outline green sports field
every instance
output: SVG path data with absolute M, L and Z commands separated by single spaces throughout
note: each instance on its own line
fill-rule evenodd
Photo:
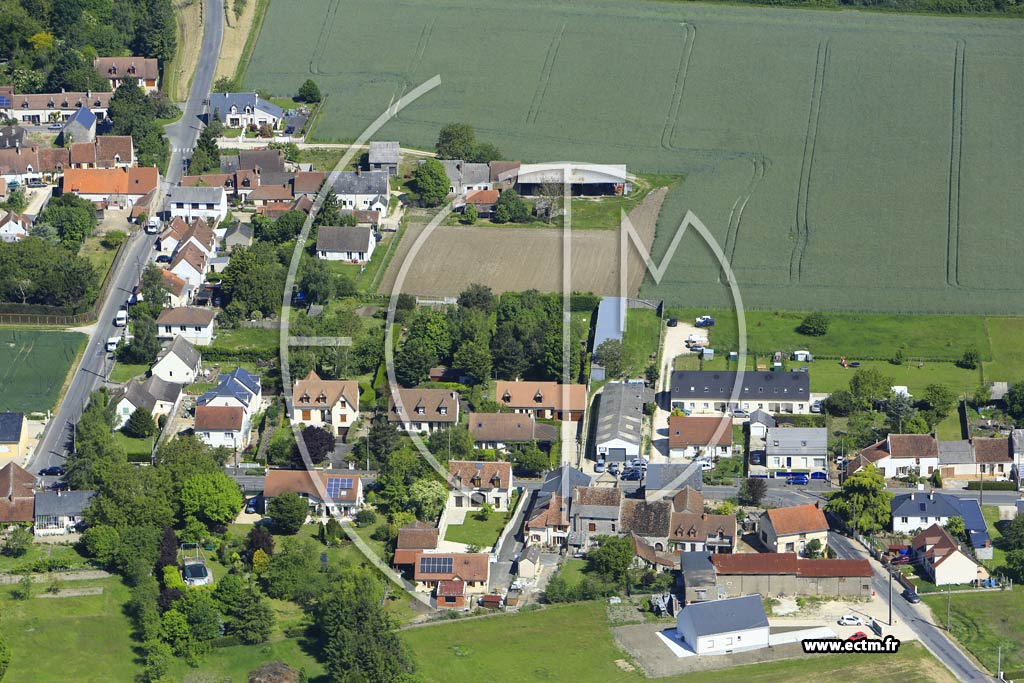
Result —
M 77 353 L 87 340 L 86 336 L 78 333 L 0 328 L 0 411 L 44 412 L 53 408 Z
M 761 309 L 1024 313 L 1019 255 L 1024 241 L 1018 218 L 1024 214 L 1024 194 L 1010 188 L 1024 170 L 1024 129 L 1012 123 L 1024 104 L 1024 21 L 608 0 L 586 0 L 556 7 L 536 1 L 476 0 L 438 4 L 429 0 L 273 0 L 245 78 L 245 86 L 290 95 L 306 77 L 314 78 L 329 98 L 314 138 L 349 141 L 403 92 L 439 73 L 444 84 L 403 111 L 376 136 L 430 148 L 441 125 L 462 119 L 475 125 L 479 138 L 496 143 L 510 158 L 537 161 L 568 158 L 594 162 L 626 162 L 633 171 L 685 174 L 686 181 L 670 194 L 661 217 L 654 252 L 662 253 L 688 208 L 708 225 L 728 256 L 748 304 Z M 659 286 L 648 280 L 641 292 L 679 304 L 726 304 L 717 266 L 693 234 L 686 238 Z

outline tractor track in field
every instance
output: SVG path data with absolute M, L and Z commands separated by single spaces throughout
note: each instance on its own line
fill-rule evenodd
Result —
M 549 44 L 538 82 L 526 116 L 526 124 L 531 125 L 535 123 L 539 114 L 543 100 L 546 94 L 558 53 L 567 24 L 563 22 Z
M 398 100 L 402 95 L 410 89 L 413 84 L 414 76 L 416 69 L 422 61 L 432 38 L 433 31 L 437 20 L 433 18 L 425 24 L 421 30 L 414 53 L 407 67 L 401 77 L 398 91 L 394 94 L 393 101 Z M 397 120 L 401 119 L 400 112 L 395 114 L 394 118 Z
M 325 73 L 319 68 L 324 53 L 330 41 L 330 35 L 333 29 L 334 21 L 337 15 L 340 0 L 330 0 L 323 24 L 317 38 L 309 68 L 310 73 L 314 75 L 321 75 Z
M 830 39 L 820 40 L 818 45 L 809 111 L 807 131 L 804 144 L 797 198 L 795 223 L 796 238 L 791 255 L 789 273 L 791 282 L 799 282 L 802 274 L 802 265 L 810 235 L 808 210 L 810 187 L 817 130 L 820 118 L 821 102 L 830 51 Z
M 673 92 L 673 97 L 664 125 L 661 138 L 661 148 L 670 151 L 682 151 L 673 147 L 672 143 L 678 124 L 678 118 L 682 103 L 690 60 L 697 33 L 696 26 L 686 21 L 684 25 L 685 32 L 679 65 L 676 73 Z
M 730 264 L 734 263 L 735 256 L 739 235 L 739 231 L 744 211 L 750 199 L 763 178 L 770 163 L 767 158 L 756 154 L 751 160 L 753 171 L 751 178 L 743 194 L 739 196 L 734 204 L 730 213 L 725 241 L 723 250 Z M 721 273 L 720 281 L 724 282 Z
M 947 247 L 946 280 L 948 286 L 959 287 L 960 205 L 963 137 L 966 99 L 965 95 L 966 53 L 966 41 L 959 39 L 956 43 L 954 54 L 951 126 L 950 159 L 947 218 Z

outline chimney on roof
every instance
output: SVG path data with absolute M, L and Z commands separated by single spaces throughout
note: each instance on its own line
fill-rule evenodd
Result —
M 820 499 L 815 502 L 815 507 L 819 509 L 821 508 L 821 501 Z
M 361 176 L 362 170 L 361 172 L 361 167 L 357 167 L 356 170 L 356 172 L 357 176 Z
M 932 491 L 930 491 L 928 495 L 928 499 L 931 501 L 935 500 L 934 499 L 934 492 Z

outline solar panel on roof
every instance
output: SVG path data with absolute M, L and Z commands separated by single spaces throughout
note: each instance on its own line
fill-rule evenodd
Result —
M 11 99 L 6 96 L 0 96 L 0 107 L 7 108 L 11 107 L 12 103 Z
M 341 491 L 350 490 L 354 487 L 354 480 L 350 477 L 329 477 L 326 485 L 327 493 L 329 498 L 337 498 L 341 492 Z
M 420 559 L 420 572 L 433 574 L 440 573 L 451 573 L 453 568 L 453 557 L 448 557 L 422 556 Z

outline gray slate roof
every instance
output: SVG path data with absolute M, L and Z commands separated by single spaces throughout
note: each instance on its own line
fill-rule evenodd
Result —
M 179 358 L 190 368 L 196 368 L 200 362 L 201 356 L 200 352 L 184 337 L 179 335 L 174 338 L 170 343 L 164 346 L 157 356 L 156 361 L 159 362 L 168 356 L 173 354 Z
M 891 509 L 892 517 L 925 517 L 934 518 L 939 517 L 946 518 L 962 515 L 961 507 L 957 498 L 948 494 L 916 492 L 914 493 L 897 495 L 891 502 Z
M 340 252 L 367 252 L 373 239 L 371 229 L 364 227 L 334 226 L 323 226 L 318 229 L 317 242 L 317 251 Z
M 681 624 L 684 620 L 692 624 L 695 635 L 704 636 L 742 631 L 755 628 L 768 628 L 769 624 L 765 613 L 760 595 L 748 595 L 739 597 L 692 604 L 685 607 L 679 617 Z
M 235 397 L 247 408 L 253 396 L 260 391 L 261 385 L 260 378 L 244 369 L 239 367 L 229 373 L 220 374 L 218 378 L 218 385 L 205 393 L 197 400 L 197 405 L 205 405 L 215 398 L 225 396 Z
M 797 372 L 765 372 L 746 371 L 743 375 L 741 388 L 737 400 L 753 401 L 758 400 L 809 400 L 809 373 Z M 671 400 L 700 399 L 727 399 L 731 396 L 737 372 L 729 371 L 673 371 L 671 378 Z
M 83 128 L 90 129 L 96 124 L 97 118 L 90 108 L 86 107 L 82 107 L 72 114 L 70 118 L 65 123 L 65 129 L 72 124 L 77 124 L 82 126 Z
M 749 421 L 753 424 L 760 424 L 769 427 L 776 427 L 777 423 L 774 417 L 769 413 L 763 410 L 758 409 L 749 414 Z
M 20 442 L 22 429 L 24 420 L 24 413 L 18 412 L 2 412 L 0 415 L 0 443 L 15 443 Z
M 627 304 L 626 299 L 619 297 L 603 297 L 598 307 L 593 346 L 595 350 L 606 340 L 622 340 L 622 310 Z
M 541 492 L 560 495 L 567 500 L 572 500 L 575 488 L 589 486 L 592 480 L 590 476 L 573 466 L 563 466 L 555 470 L 549 471 L 545 476 L 541 486 Z
M 24 146 L 25 129 L 20 126 L 0 126 L 0 149 L 15 148 Z
M 687 486 L 699 491 L 703 489 L 703 477 L 700 463 L 696 462 L 689 463 L 650 463 L 644 482 L 646 489 L 650 491 L 668 489 L 671 482 L 681 476 L 679 483 L 672 487 L 671 491 L 678 491 Z
M 654 399 L 653 392 L 642 384 L 611 382 L 605 385 L 600 395 L 599 411 L 596 436 L 596 443 L 600 444 L 615 439 L 620 439 L 630 443 L 640 444 L 643 419 L 643 404 Z
M 243 223 L 236 221 L 233 225 L 228 228 L 225 234 L 225 242 L 238 241 L 241 243 L 251 243 L 253 236 L 253 230 L 250 224 Z
M 183 385 L 167 382 L 155 376 L 152 376 L 144 380 L 133 379 L 121 387 L 115 395 L 115 400 L 119 400 L 122 395 L 137 409 L 142 408 L 149 412 L 153 411 L 158 401 L 174 403 L 180 395 Z
M 369 143 L 368 158 L 369 164 L 398 164 L 400 160 L 400 149 L 399 142 L 395 141 L 372 141 Z
M 92 490 L 83 490 L 79 491 L 66 491 L 62 492 L 44 491 L 35 493 L 34 513 L 37 518 L 43 516 L 80 516 L 93 498 L 99 492 Z
M 769 428 L 766 437 L 766 455 L 827 455 L 827 428 L 775 428 Z
M 973 464 L 975 460 L 974 452 L 970 440 L 956 440 L 954 441 L 938 441 L 937 445 L 939 454 L 938 461 L 940 465 L 969 464 Z
M 336 194 L 343 195 L 387 195 L 389 187 L 389 174 L 384 171 L 375 171 L 360 173 L 348 171 L 350 172 L 339 172 L 335 178 L 333 187 Z
M 169 202 L 197 203 L 219 203 L 224 196 L 224 187 L 185 186 L 177 186 L 172 188 L 170 193 Z
M 240 114 L 248 107 L 261 110 L 276 118 L 281 118 L 285 112 L 282 108 L 259 97 L 257 93 L 211 93 L 209 100 L 209 110 L 212 116 L 217 111 L 221 120 L 225 120 L 233 106 Z

